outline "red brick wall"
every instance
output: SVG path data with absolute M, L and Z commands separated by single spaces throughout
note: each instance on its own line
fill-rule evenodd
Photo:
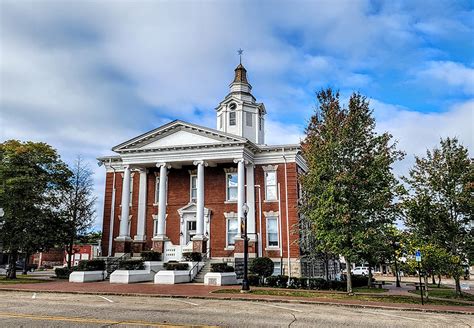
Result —
M 226 204 L 226 185 L 224 168 L 236 165 L 229 164 L 205 168 L 205 206 L 211 210 L 211 225 L 210 229 L 211 239 L 211 251 L 213 257 L 233 257 L 233 251 L 226 251 L 226 222 L 224 212 L 237 212 L 237 203 Z M 190 176 L 188 171 L 195 169 L 195 165 L 179 169 L 170 169 L 168 175 L 168 193 L 166 234 L 174 244 L 179 244 L 180 236 L 180 218 L 177 210 L 190 202 Z M 296 163 L 287 163 L 288 192 L 288 212 L 290 227 L 290 251 L 291 257 L 298 257 L 299 253 L 297 225 L 298 221 L 297 208 L 297 168 Z M 154 205 L 155 193 L 155 173 L 159 170 L 154 168 L 149 170 L 147 177 L 146 230 L 147 241 L 145 246 L 146 250 L 152 248 L 153 226 L 153 214 L 157 214 L 158 210 Z M 113 173 L 107 173 L 104 207 L 103 234 L 103 254 L 107 254 L 108 247 Z M 285 182 L 284 163 L 278 163 L 277 178 L 281 186 L 281 209 L 283 252 L 283 257 L 287 256 L 287 244 Z M 264 172 L 261 165 L 256 165 L 255 170 L 255 184 L 261 185 L 262 191 L 262 210 L 267 211 L 278 211 L 278 202 L 265 203 Z M 131 238 L 136 234 L 136 229 L 138 205 L 139 173 L 135 172 L 133 183 L 133 196 L 131 212 L 132 217 Z M 116 175 L 116 195 L 115 208 L 114 239 L 119 233 L 119 223 L 122 183 L 122 175 L 120 171 Z M 280 251 L 265 252 L 266 238 L 266 226 L 265 217 L 262 211 L 262 230 L 264 256 L 280 257 Z M 258 194 L 256 191 L 255 201 L 256 212 L 255 217 L 257 232 L 259 227 L 258 216 Z

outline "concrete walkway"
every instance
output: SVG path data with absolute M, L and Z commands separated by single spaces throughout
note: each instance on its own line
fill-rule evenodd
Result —
M 36 293 L 42 292 L 117 295 L 167 297 L 196 298 L 201 298 L 235 300 L 248 300 L 274 302 L 290 302 L 303 303 L 326 304 L 361 307 L 370 307 L 388 309 L 398 309 L 440 312 L 463 313 L 474 314 L 474 306 L 425 305 L 417 304 L 392 303 L 345 299 L 337 299 L 325 297 L 326 292 L 314 292 L 314 297 L 273 296 L 269 295 L 241 294 L 240 293 L 234 294 L 213 294 L 210 292 L 220 289 L 227 288 L 240 289 L 240 286 L 206 286 L 198 284 L 159 285 L 151 283 L 121 284 L 111 284 L 107 281 L 101 282 L 85 283 L 81 284 L 77 283 L 70 283 L 67 281 L 56 280 L 51 282 L 31 284 L 16 284 L 0 285 L 0 290 L 7 291 L 26 291 Z M 405 293 L 411 296 L 405 289 L 398 291 L 394 290 L 387 293 L 393 295 L 405 295 Z M 261 289 L 253 287 L 251 289 Z

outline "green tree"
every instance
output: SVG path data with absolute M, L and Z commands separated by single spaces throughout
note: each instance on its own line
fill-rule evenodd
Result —
M 404 178 L 410 188 L 404 198 L 405 216 L 406 224 L 418 240 L 438 246 L 443 249 L 451 255 L 451 271 L 456 283 L 456 293 L 461 296 L 460 277 L 462 273 L 462 262 L 466 260 L 472 250 L 474 239 L 473 231 L 470 225 L 472 221 L 474 209 L 474 200 L 472 196 L 474 189 L 474 168 L 473 161 L 469 157 L 467 149 L 462 146 L 456 138 L 447 138 L 440 141 L 440 147 L 432 150 L 427 150 L 426 157 L 416 157 L 415 166 L 409 171 L 409 177 Z
M 64 219 L 64 226 L 62 230 L 62 234 L 66 247 L 66 251 L 68 255 L 67 265 L 70 269 L 74 252 L 74 242 L 89 229 L 95 217 L 95 206 L 96 198 L 93 193 L 93 185 L 92 172 L 88 166 L 83 161 L 81 157 L 78 157 L 75 162 L 72 168 L 72 174 L 69 179 L 70 188 L 65 191 L 62 196 L 62 204 Z
M 60 196 L 63 190 L 68 187 L 68 182 L 71 172 L 54 149 L 45 143 L 25 142 L 10 140 L 0 144 L 0 207 L 3 207 L 5 214 L 2 220 L 0 230 L 0 240 L 2 240 L 4 249 L 10 253 L 9 268 L 6 276 L 12 279 L 16 278 L 15 264 L 21 251 L 29 254 L 39 251 L 44 251 L 58 243 L 58 237 L 62 224 L 62 218 L 60 214 Z
M 370 240 L 365 235 L 368 227 L 376 227 L 383 222 L 389 222 L 394 217 L 386 214 L 393 206 L 396 184 L 396 180 L 391 171 L 391 165 L 404 155 L 397 151 L 394 144 L 390 144 L 392 136 L 387 133 L 379 135 L 375 133 L 375 123 L 367 98 L 357 93 L 351 95 L 347 109 L 340 107 L 339 94 L 328 89 L 317 93 L 319 107 L 312 117 L 306 130 L 306 137 L 302 142 L 302 151 L 310 170 L 301 178 L 303 190 L 302 214 L 314 222 L 314 232 L 318 242 L 317 246 L 320 250 L 343 255 L 347 264 L 347 292 L 352 293 L 351 272 L 350 266 L 358 257 L 358 250 Z

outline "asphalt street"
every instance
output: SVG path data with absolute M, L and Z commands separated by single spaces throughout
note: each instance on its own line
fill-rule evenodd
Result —
M 428 327 L 474 327 L 474 315 L 441 314 L 345 307 L 318 305 L 215 300 L 172 298 L 115 296 L 18 292 L 0 292 L 0 327 L 139 327 L 186 326 L 261 327 Z

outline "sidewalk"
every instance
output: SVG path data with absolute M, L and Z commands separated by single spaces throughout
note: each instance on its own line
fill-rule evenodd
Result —
M 20 284 L 0 285 L 0 291 L 17 291 L 40 292 L 63 293 L 98 294 L 107 295 L 140 296 L 159 297 L 204 298 L 215 299 L 265 301 L 268 302 L 286 302 L 310 304 L 330 304 L 342 306 L 363 307 L 404 310 L 455 313 L 474 314 L 474 306 L 429 305 L 396 303 L 390 303 L 356 300 L 347 300 L 326 298 L 323 292 L 319 293 L 315 293 L 315 297 L 272 296 L 268 295 L 240 294 L 211 294 L 211 292 L 220 289 L 240 289 L 240 286 L 206 286 L 199 284 L 158 285 L 152 283 L 120 284 L 111 284 L 107 281 L 102 282 L 80 283 L 71 283 L 57 280 L 49 282 L 32 284 Z M 385 293 L 392 295 L 404 295 L 409 293 L 405 290 L 401 290 L 399 294 L 392 291 Z

